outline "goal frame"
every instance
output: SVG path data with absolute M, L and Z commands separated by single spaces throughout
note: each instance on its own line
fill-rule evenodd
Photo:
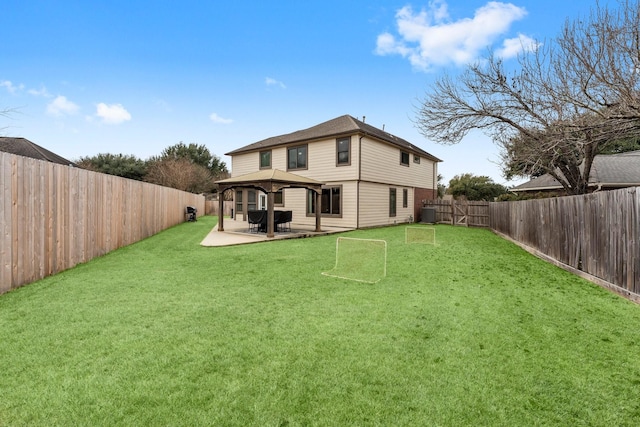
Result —
M 320 273 L 326 276 L 340 278 L 347 280 L 357 281 L 358 282 L 374 284 L 386 277 L 387 265 L 387 244 L 386 240 L 376 239 L 367 239 L 347 237 L 340 236 L 336 240 L 336 258 L 334 266 L 332 270 L 325 272 Z M 374 281 L 343 276 L 335 274 L 332 274 L 332 271 L 336 271 L 339 266 L 339 261 L 340 259 L 339 254 L 340 240 L 356 241 L 369 242 L 381 243 L 384 250 L 384 258 L 382 272 L 382 276 Z
M 413 244 L 417 243 L 422 244 L 429 244 L 434 246 L 438 245 L 436 243 L 436 228 L 434 227 L 424 227 L 408 226 L 406 227 L 405 228 L 405 244 Z M 431 242 L 414 241 L 410 242 L 409 239 L 409 235 L 410 229 L 422 230 L 427 231 L 432 231 L 433 238 Z

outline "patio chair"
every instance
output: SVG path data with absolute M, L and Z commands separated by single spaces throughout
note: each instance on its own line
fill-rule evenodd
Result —
M 263 211 L 249 211 L 247 218 L 249 225 L 249 232 L 253 232 L 253 231 L 257 232 L 261 231 L 263 224 L 263 219 L 265 215 Z
M 282 231 L 291 231 L 290 224 L 292 220 L 292 211 L 283 211 L 279 220 L 279 224 L 281 232 Z

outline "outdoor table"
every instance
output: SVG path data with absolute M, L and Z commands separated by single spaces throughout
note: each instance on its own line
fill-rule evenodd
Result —
M 257 224 L 257 232 L 267 232 L 267 210 L 248 210 L 248 218 L 249 224 Z M 278 210 L 274 210 L 274 231 L 278 225 L 285 222 L 283 220 L 290 220 L 292 211 Z

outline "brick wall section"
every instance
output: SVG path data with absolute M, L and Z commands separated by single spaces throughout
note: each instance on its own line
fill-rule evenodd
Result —
M 417 223 L 421 221 L 421 210 L 423 206 L 422 200 L 431 200 L 436 199 L 437 195 L 437 191 L 433 189 L 419 188 L 414 188 L 414 219 Z

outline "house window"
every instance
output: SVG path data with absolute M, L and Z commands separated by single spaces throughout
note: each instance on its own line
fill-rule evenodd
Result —
M 243 211 L 243 192 L 240 190 L 239 190 L 237 191 L 236 192 L 235 202 L 236 206 L 236 213 L 242 213 Z
M 307 169 L 307 145 L 301 146 L 288 148 L 288 170 L 297 169 Z
M 409 166 L 409 153 L 404 151 L 401 151 L 400 154 L 400 164 L 405 166 Z
M 336 163 L 338 166 L 343 165 L 350 165 L 350 146 L 351 138 L 344 138 L 336 140 Z
M 396 215 L 396 188 L 390 188 L 389 195 L 389 216 L 391 217 L 395 217 Z
M 257 208 L 257 200 L 256 191 L 254 190 L 248 190 L 247 192 L 248 198 L 247 196 L 248 201 L 247 206 L 248 210 L 256 210 Z
M 341 200 L 342 190 L 341 186 L 336 186 L 332 187 L 328 187 L 322 188 L 321 201 L 321 216 L 341 216 Z M 316 209 L 316 192 L 309 190 L 307 200 L 307 213 L 315 215 Z
M 420 156 L 414 154 L 413 158 L 413 162 L 417 164 L 420 164 Z
M 408 189 L 403 189 L 403 208 L 407 208 L 408 206 Z
M 279 206 L 284 206 L 284 201 L 283 190 L 280 190 L 274 193 L 274 205 Z
M 260 160 L 260 169 L 270 169 L 271 167 L 271 150 L 267 150 L 269 151 L 264 151 L 260 152 L 259 156 Z

